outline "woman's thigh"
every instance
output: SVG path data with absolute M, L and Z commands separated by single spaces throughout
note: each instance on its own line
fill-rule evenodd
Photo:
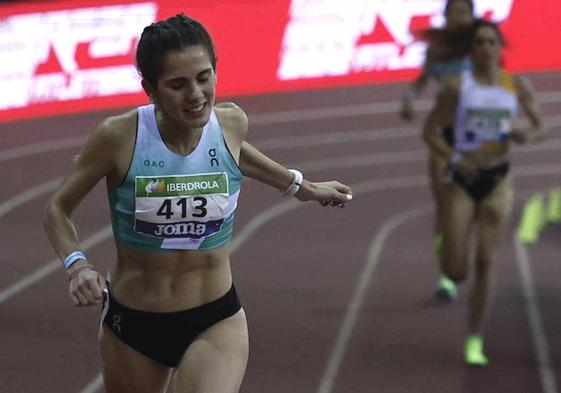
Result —
M 103 325 L 100 328 L 98 336 L 100 351 L 102 359 L 102 369 L 106 393 L 156 393 L 165 392 L 171 376 L 171 369 L 160 364 L 139 353 L 117 338 L 112 331 Z
M 448 266 L 448 273 L 460 280 L 467 274 L 467 265 L 468 249 L 470 233 L 475 216 L 475 202 L 461 187 L 456 184 L 449 184 L 444 192 L 443 205 L 444 248 L 443 251 L 443 263 Z
M 249 342 L 245 312 L 242 308 L 238 313 L 213 325 L 198 336 L 196 340 L 189 346 L 173 378 L 174 392 L 191 393 L 237 393 L 241 385 L 247 364 L 249 349 Z
M 500 182 L 492 193 L 480 203 L 478 215 L 478 219 L 479 233 L 478 238 L 480 246 L 486 249 L 494 249 L 500 242 L 502 233 L 505 226 L 512 211 L 513 201 L 513 194 L 511 177 L 509 176 Z
M 447 165 L 447 161 L 436 154 L 431 153 L 428 160 L 429 171 L 431 190 L 435 199 L 438 208 L 442 202 L 443 194 L 445 192 L 447 185 L 443 182 L 443 178 Z

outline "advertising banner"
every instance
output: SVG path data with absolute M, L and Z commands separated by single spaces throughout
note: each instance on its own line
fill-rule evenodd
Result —
M 237 0 L 136 1 L 128 0 L 55 0 L 50 1 L 2 3 L 0 10 L 0 121 L 107 108 L 134 106 L 147 102 L 134 63 L 135 48 L 143 28 L 153 22 L 182 12 L 202 22 L 209 30 L 215 42 L 218 56 L 218 95 L 222 97 L 322 88 L 408 81 L 414 78 L 423 62 L 426 44 L 414 38 L 413 32 L 419 29 L 442 25 L 444 0 Z M 499 23 L 510 44 L 505 51 L 505 66 L 514 73 L 561 69 L 561 51 L 555 50 L 561 39 L 561 1 L 542 0 L 537 8 L 534 0 L 476 0 L 476 14 Z

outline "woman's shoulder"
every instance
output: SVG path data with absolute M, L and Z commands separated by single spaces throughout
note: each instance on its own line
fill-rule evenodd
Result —
M 457 97 L 459 93 L 461 88 L 462 74 L 456 74 L 445 77 L 442 81 L 441 88 L 441 95 L 447 98 L 452 98 Z
M 97 127 L 94 133 L 94 136 L 113 142 L 123 141 L 136 133 L 138 118 L 138 109 L 134 109 L 123 113 L 110 116 L 104 119 Z
M 240 106 L 232 102 L 223 102 L 215 105 L 214 107 L 216 115 L 224 131 L 228 133 L 233 133 L 241 137 L 241 139 L 245 139 L 245 135 L 247 131 L 248 123 L 248 119 L 246 114 Z
M 233 102 L 223 102 L 217 103 L 214 107 L 216 113 L 220 120 L 225 120 L 236 121 L 247 120 L 247 116 L 243 110 L 240 106 Z
M 505 71 L 504 74 L 510 76 L 512 83 L 514 91 L 520 99 L 526 99 L 534 96 L 535 92 L 532 84 L 529 78 L 525 76 L 518 74 L 512 74 Z

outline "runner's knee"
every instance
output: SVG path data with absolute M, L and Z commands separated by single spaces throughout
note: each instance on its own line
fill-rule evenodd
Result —
M 492 260 L 491 255 L 491 251 L 483 249 L 479 249 L 477 253 L 475 264 L 475 274 L 478 276 L 486 275 L 491 265 Z

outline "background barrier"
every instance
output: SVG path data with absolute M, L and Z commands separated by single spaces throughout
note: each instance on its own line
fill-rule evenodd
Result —
M 183 12 L 205 24 L 215 41 L 218 54 L 218 95 L 222 97 L 321 88 L 407 81 L 415 77 L 423 60 L 426 44 L 414 40 L 411 31 L 441 24 L 444 0 L 351 0 L 271 0 L 265 1 L 233 0 L 146 1 L 118 0 L 48 1 L 4 4 L 0 8 L 0 121 L 108 108 L 133 106 L 147 102 L 133 64 L 134 51 L 141 29 L 151 22 Z M 561 51 L 555 49 L 561 39 L 561 1 L 541 0 L 537 8 L 535 0 L 476 0 L 476 14 L 500 23 L 509 43 L 505 56 L 505 66 L 512 71 L 525 72 L 561 69 Z

